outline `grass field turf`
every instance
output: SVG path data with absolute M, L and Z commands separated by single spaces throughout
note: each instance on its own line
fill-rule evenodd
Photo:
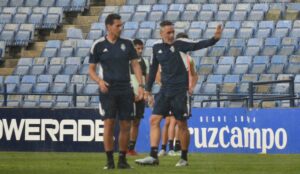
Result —
M 174 166 L 180 157 L 160 157 L 160 165 L 157 167 L 150 166 L 146 167 L 134 164 L 134 159 L 144 157 L 145 154 L 134 157 L 129 157 L 128 160 L 134 169 L 126 170 L 120 170 L 116 169 L 111 171 L 105 171 L 102 169 L 105 163 L 105 153 L 66 153 L 16 152 L 0 152 L 0 174 L 92 174 L 111 173 L 134 174 L 138 173 L 145 174 L 161 174 L 165 173 L 172 174 L 178 174 L 201 173 L 206 174 L 210 173 L 217 174 L 300 174 L 300 155 L 256 155 L 228 154 L 204 154 L 194 153 L 189 155 L 189 160 L 190 166 L 182 168 L 175 168 Z M 115 153 L 115 158 L 118 156 Z

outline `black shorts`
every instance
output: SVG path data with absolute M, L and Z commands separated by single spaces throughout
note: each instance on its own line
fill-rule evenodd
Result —
M 170 111 L 172 112 L 176 120 L 184 120 L 188 119 L 191 115 L 191 99 L 187 91 L 178 92 L 178 93 L 171 95 L 167 95 L 162 91 L 160 91 L 156 96 L 153 110 L 153 114 L 158 115 L 167 116 L 165 115 L 170 115 Z
M 145 105 L 145 101 L 144 100 L 140 100 L 142 101 L 134 102 L 134 119 L 140 119 L 144 118 Z
M 126 120 L 130 120 L 134 117 L 133 108 L 134 98 L 134 94 L 132 90 L 130 90 L 120 93 L 114 93 L 110 92 L 106 93 L 101 93 L 100 91 L 100 101 L 99 108 L 100 116 L 101 114 L 103 120 L 108 119 L 113 119 Z
M 174 116 L 174 114 L 170 111 L 165 115 L 163 115 L 164 118 L 172 116 Z M 158 93 L 154 95 L 154 100 L 156 101 L 157 100 L 157 96 L 160 96 L 158 94 L 160 93 Z

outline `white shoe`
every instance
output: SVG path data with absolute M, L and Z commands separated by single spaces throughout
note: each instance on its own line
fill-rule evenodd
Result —
M 180 159 L 175 166 L 177 167 L 181 167 L 188 166 L 188 162 L 186 160 Z
M 139 159 L 135 160 L 136 163 L 140 165 L 159 165 L 159 160 L 150 156 L 142 159 Z
M 166 151 L 162 149 L 161 151 L 160 149 L 160 153 L 159 151 L 158 156 L 166 156 L 167 154 L 167 152 Z
M 181 151 L 177 151 L 176 153 L 175 151 L 175 156 L 181 156 Z
M 170 150 L 168 153 L 168 156 L 176 156 L 176 154 L 174 150 Z

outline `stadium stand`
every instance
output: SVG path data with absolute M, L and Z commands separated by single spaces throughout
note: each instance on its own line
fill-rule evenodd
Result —
M 63 8 L 64 11 L 83 11 L 84 9 L 89 7 L 89 0 L 2 0 L 0 4 L 0 7 L 59 7 Z
M 8 98 L 8 106 L 33 107 L 67 107 L 72 106 L 72 96 L 66 96 L 62 94 L 72 94 L 76 83 L 77 101 L 77 106 L 84 107 L 98 107 L 98 86 L 88 77 L 88 62 L 89 50 L 93 41 L 105 35 L 106 30 L 103 19 L 110 13 L 120 13 L 124 22 L 124 30 L 121 36 L 129 38 L 141 38 L 145 43 L 145 48 L 143 56 L 150 59 L 152 52 L 152 45 L 159 40 L 159 21 L 164 20 L 170 20 L 174 22 L 176 32 L 187 32 L 192 39 L 205 39 L 213 36 L 217 24 L 223 24 L 224 28 L 222 39 L 213 47 L 190 53 L 194 60 L 199 77 L 198 83 L 194 91 L 193 107 L 200 107 L 203 100 L 215 99 L 218 89 L 225 99 L 234 96 L 248 96 L 248 82 L 279 80 L 287 79 L 291 76 L 295 78 L 295 86 L 296 94 L 299 95 L 300 77 L 300 56 L 299 51 L 300 23 L 299 16 L 300 4 L 287 0 L 247 0 L 242 2 L 237 0 L 127 0 L 126 4 L 121 6 L 105 6 L 97 22 L 93 23 L 85 35 L 82 29 L 72 28 L 67 29 L 66 40 L 48 40 L 40 56 L 24 57 L 20 59 L 12 75 L 5 77 L 0 77 L 0 84 L 3 91 L 3 85 L 7 83 L 7 91 L 17 95 Z M 61 23 L 64 11 L 77 11 L 78 7 L 87 8 L 89 3 L 85 1 L 34 0 L 20 1 L 7 0 L 0 3 L 0 22 L 1 40 L 5 41 L 7 45 L 14 44 L 26 44 L 26 40 L 21 38 L 32 38 L 24 32 L 19 33 L 18 40 L 14 40 L 24 22 L 32 25 L 36 28 L 52 27 Z M 262 95 L 286 94 L 288 90 L 288 84 L 272 84 L 255 87 L 255 93 Z M 241 107 L 246 105 L 241 101 L 222 101 L 220 107 Z M 202 107 L 217 107 L 217 102 L 205 102 Z M 285 102 L 277 101 L 270 106 L 277 106 L 286 107 Z M 158 91 L 159 86 L 154 85 L 153 92 Z M 21 93 L 28 93 L 28 95 L 20 96 Z M 36 93 L 41 95 L 29 95 L 32 93 Z M 53 15 L 46 20 L 49 14 Z M 80 6 L 75 4 L 85 4 Z

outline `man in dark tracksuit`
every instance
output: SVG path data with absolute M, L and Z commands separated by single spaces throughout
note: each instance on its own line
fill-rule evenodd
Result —
M 120 38 L 123 24 L 121 18 L 118 14 L 111 14 L 106 17 L 105 24 L 108 32 L 106 36 L 95 41 L 91 49 L 89 64 L 89 76 L 99 85 L 100 91 L 100 102 L 99 109 L 104 121 L 104 132 L 103 136 L 104 140 L 104 146 L 107 157 L 107 163 L 104 169 L 114 169 L 115 165 L 113 156 L 114 130 L 115 121 L 117 117 L 120 122 L 119 145 L 119 159 L 117 167 L 120 169 L 126 169 L 131 168 L 126 159 L 126 155 L 129 137 L 130 123 L 133 116 L 133 110 L 134 94 L 130 82 L 130 74 L 129 67 L 130 63 L 139 84 L 137 98 L 137 100 L 143 100 L 144 87 L 141 70 L 138 60 L 138 56 L 131 41 L 127 39 Z M 97 65 L 101 66 L 100 77 L 96 71 L 96 70 Z
M 180 52 L 185 53 L 190 51 L 194 51 L 211 46 L 217 43 L 221 37 L 222 31 L 221 24 L 217 28 L 214 36 L 210 39 L 196 42 L 186 39 L 180 39 L 174 40 L 174 24 L 168 21 L 164 21 L 160 24 L 161 28 L 160 32 L 163 42 L 153 46 L 153 55 L 150 68 L 149 80 L 146 86 L 146 91 L 143 97 L 146 97 L 150 94 L 159 64 L 161 65 L 161 78 L 162 86 L 155 100 L 154 107 L 150 121 L 150 133 L 151 149 L 150 156 L 143 159 L 136 160 L 136 164 L 147 165 L 158 165 L 159 161 L 157 155 L 160 136 L 160 123 L 164 115 L 166 115 L 170 110 L 174 115 L 178 125 L 182 150 L 181 158 L 176 165 L 177 167 L 186 166 L 188 165 L 187 159 L 187 155 L 189 143 L 189 133 L 187 124 L 187 120 L 190 115 L 190 108 L 188 96 L 189 85 L 188 78 L 188 70 L 184 63 L 187 61 L 182 59 Z

